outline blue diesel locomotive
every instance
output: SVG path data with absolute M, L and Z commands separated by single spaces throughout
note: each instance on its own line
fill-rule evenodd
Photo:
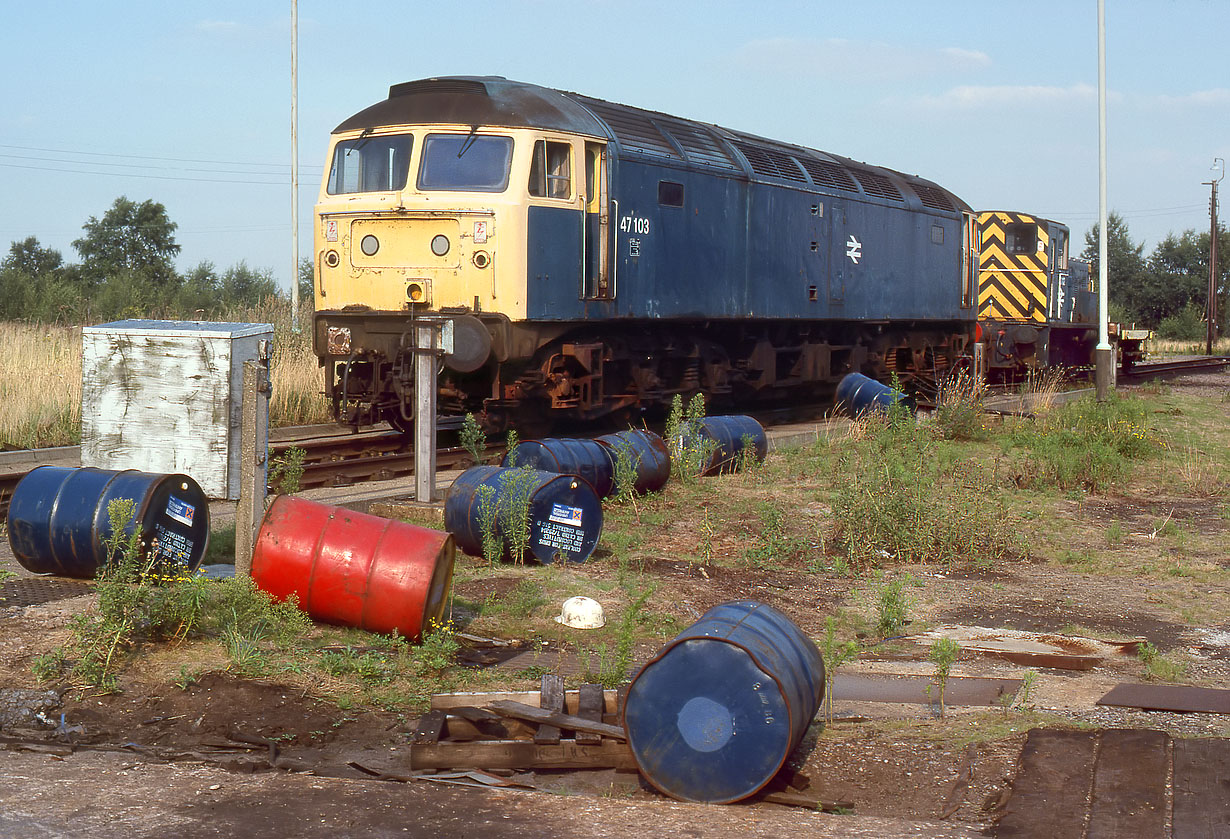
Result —
M 413 414 L 413 322 L 417 317 L 449 320 L 454 344 L 441 369 L 439 403 L 444 413 L 475 412 L 494 428 L 554 417 L 630 420 L 681 395 L 704 392 L 713 404 L 757 404 L 805 395 L 824 398 L 847 372 L 931 381 L 966 357 L 975 334 L 978 281 L 977 222 L 969 207 L 951 192 L 922 178 L 759 136 L 498 77 L 443 77 L 394 85 L 386 99 L 350 117 L 334 130 L 316 213 L 314 344 L 338 421 L 359 424 L 387 420 L 404 430 Z

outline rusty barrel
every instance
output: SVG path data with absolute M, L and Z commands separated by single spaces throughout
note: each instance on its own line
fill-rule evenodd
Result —
M 703 456 L 697 464 L 699 473 L 705 475 L 737 471 L 746 460 L 757 463 L 762 462 L 767 454 L 767 436 L 761 424 L 752 417 L 744 415 L 706 417 L 685 423 L 672 441 L 673 456 L 682 456 L 687 461 L 691 451 L 693 460 L 697 451 Z
M 299 607 L 315 620 L 355 627 L 381 634 L 396 633 L 416 641 L 433 621 L 440 622 L 451 585 L 455 547 L 450 534 L 291 496 L 277 496 L 263 518 L 253 555 L 251 572 L 255 585 L 279 601 L 296 596 Z
M 642 429 L 629 430 L 597 437 L 595 441 L 607 448 L 612 463 L 613 477 L 618 475 L 618 462 L 621 455 L 629 457 L 635 468 L 636 474 L 634 485 L 635 492 L 642 494 L 660 489 L 669 480 L 671 465 L 669 451 L 663 439 L 655 433 Z
M 208 501 L 200 486 L 188 475 L 50 466 L 41 466 L 27 473 L 14 489 L 7 516 L 8 538 L 15 558 L 28 571 L 83 578 L 93 578 L 109 561 L 106 544 L 113 534 L 109 509 L 112 500 L 133 501 L 133 518 L 124 531 L 129 536 L 140 526 L 142 548 L 166 573 L 178 568 L 195 571 L 207 548 L 210 527 Z
M 823 661 L 817 646 L 779 610 L 757 601 L 734 601 L 715 606 L 658 652 L 633 678 L 624 706 L 624 722 L 630 748 L 643 777 L 663 793 L 687 802 L 728 803 L 755 794 L 772 779 L 802 739 L 822 700 L 825 681 Z
M 513 452 L 506 454 L 501 464 L 504 468 L 527 467 L 539 471 L 567 475 L 576 475 L 588 482 L 599 498 L 606 498 L 614 492 L 614 468 L 608 449 L 595 440 L 566 438 L 544 438 L 525 440 L 518 444 Z
M 899 403 L 912 413 L 915 409 L 914 402 L 905 393 L 859 373 L 849 373 L 839 382 L 836 392 L 836 407 L 850 416 L 856 418 L 870 412 L 886 412 L 894 405 Z
M 476 466 L 463 472 L 450 487 L 445 502 L 444 519 L 446 529 L 455 536 L 458 545 L 466 554 L 483 556 L 484 515 L 494 535 L 502 540 L 502 558 L 510 559 L 509 530 L 517 515 L 528 516 L 528 557 L 549 564 L 562 555 L 568 562 L 583 562 L 594 551 L 602 529 L 603 517 L 600 499 L 586 481 L 575 476 L 524 469 L 511 469 L 493 466 Z

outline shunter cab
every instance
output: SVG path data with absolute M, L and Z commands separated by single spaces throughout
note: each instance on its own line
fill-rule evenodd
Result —
M 454 350 L 444 358 L 451 377 L 464 376 L 488 364 L 527 354 L 518 344 L 541 341 L 542 335 L 524 335 L 513 325 L 550 308 L 558 280 L 571 275 L 571 299 L 612 299 L 615 287 L 608 271 L 606 195 L 606 151 L 598 123 L 589 112 L 559 97 L 550 107 L 528 97 L 519 113 L 505 102 L 497 110 L 477 79 L 433 79 L 392 86 L 389 98 L 351 117 L 334 130 L 315 214 L 315 349 L 325 369 L 326 390 L 341 421 L 367 423 L 384 419 L 403 429 L 408 421 L 413 374 L 408 325 L 416 316 L 448 321 Z M 473 409 L 458 392 L 443 389 L 441 409 L 450 413 Z
M 1060 223 L 1018 212 L 996 211 L 979 213 L 977 222 L 981 241 L 979 264 L 978 322 L 987 347 L 986 360 L 990 372 L 1015 373 L 1046 366 L 1082 366 L 1091 364 L 1097 340 L 1097 302 L 1087 264 L 1069 258 L 1069 227 Z

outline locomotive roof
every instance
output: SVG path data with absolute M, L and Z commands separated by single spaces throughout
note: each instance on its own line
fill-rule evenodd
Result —
M 949 212 L 970 209 L 960 198 L 932 181 L 811 149 L 660 113 L 494 76 L 434 77 L 390 86 L 388 98 L 353 115 L 337 127 L 334 133 L 416 123 L 437 123 L 547 129 L 605 138 L 615 143 L 621 156 L 723 172 L 727 175 L 770 179 L 865 195 L 891 202 L 903 203 L 910 192 L 924 207 Z

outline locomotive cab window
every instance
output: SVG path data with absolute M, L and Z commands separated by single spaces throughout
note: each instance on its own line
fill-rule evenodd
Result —
M 421 166 L 418 179 L 418 188 L 426 190 L 501 192 L 507 187 L 513 142 L 510 137 L 470 134 L 430 134 L 424 140 Z
M 530 196 L 562 199 L 571 198 L 571 146 L 566 143 L 538 140 L 534 147 L 528 188 Z
M 684 207 L 684 188 L 682 184 L 668 181 L 659 181 L 658 188 L 658 203 L 663 206 L 678 207 Z
M 326 191 L 332 195 L 405 189 L 407 181 L 413 136 L 408 134 L 371 137 L 363 137 L 339 142 L 335 148 Z
M 1036 225 L 1023 223 L 1005 225 L 1005 244 L 1007 252 L 1011 254 L 1033 254 L 1037 249 L 1038 241 Z

